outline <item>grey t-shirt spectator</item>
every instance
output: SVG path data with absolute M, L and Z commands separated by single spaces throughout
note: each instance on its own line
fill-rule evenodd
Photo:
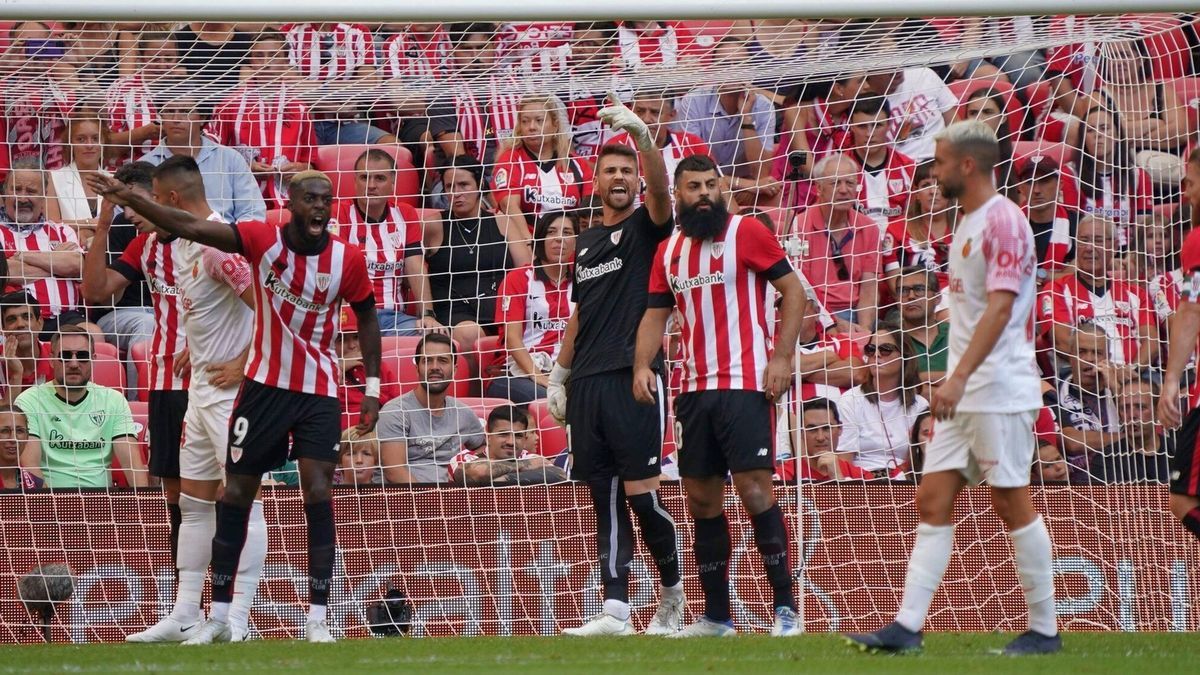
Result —
M 382 407 L 376 433 L 381 443 L 400 439 L 406 443 L 408 467 L 414 483 L 439 483 L 447 481 L 447 465 L 464 447 L 473 450 L 484 445 L 486 440 L 483 425 L 472 409 L 448 397 L 445 409 L 435 414 L 420 403 L 414 391 L 388 402 Z

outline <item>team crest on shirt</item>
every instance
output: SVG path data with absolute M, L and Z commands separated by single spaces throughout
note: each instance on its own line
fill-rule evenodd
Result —
M 90 421 L 97 427 L 102 426 L 105 420 L 105 413 L 101 411 L 90 413 L 89 417 Z
M 610 239 L 613 245 L 618 245 L 623 231 L 622 230 L 618 230 L 610 235 Z
M 577 258 L 581 258 L 586 255 L 589 249 L 589 248 L 585 247 L 578 252 Z
M 964 244 L 962 250 L 962 255 L 964 258 L 969 257 L 971 249 L 971 239 L 968 238 Z
M 327 273 L 318 273 L 316 276 L 316 286 L 319 291 L 323 292 L 328 290 L 331 280 L 331 275 Z
M 496 188 L 502 189 L 507 187 L 508 177 L 507 169 L 502 168 L 495 170 L 493 178 L 493 183 Z
M 1053 314 L 1053 297 L 1049 294 L 1047 294 L 1042 296 L 1042 313 L 1048 316 Z
M 718 259 L 722 257 L 724 251 L 725 243 L 723 242 L 712 243 L 711 248 L 712 256 Z
M 890 179 L 888 183 L 890 191 L 893 193 L 899 193 L 904 191 L 904 183 L 903 179 Z
M 403 250 L 405 247 L 405 243 L 403 235 L 398 232 L 393 232 L 389 238 L 392 248 L 396 250 Z
M 198 261 L 193 266 L 191 272 L 193 279 L 197 279 L 199 275 L 199 270 L 200 266 Z

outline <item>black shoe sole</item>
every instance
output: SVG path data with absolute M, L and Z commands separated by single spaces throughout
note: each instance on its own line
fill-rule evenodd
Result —
M 897 655 L 916 654 L 922 651 L 922 646 L 893 649 L 880 646 L 869 645 L 858 641 L 846 635 L 842 635 L 842 639 L 845 644 L 857 650 L 862 653 L 892 655 Z

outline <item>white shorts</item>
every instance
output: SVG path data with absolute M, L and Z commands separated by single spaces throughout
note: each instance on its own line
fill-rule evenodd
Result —
M 229 421 L 236 400 L 232 398 L 202 406 L 192 404 L 188 407 L 184 420 L 183 433 L 180 450 L 180 477 L 191 480 L 221 480 L 224 475 L 224 466 L 228 450 Z
M 959 471 L 971 485 L 984 482 L 993 487 L 1012 488 L 1028 485 L 1036 446 L 1033 427 L 1038 411 L 1026 411 L 1017 413 L 958 413 L 952 420 L 936 422 L 926 453 L 923 471 L 925 475 L 940 471 Z

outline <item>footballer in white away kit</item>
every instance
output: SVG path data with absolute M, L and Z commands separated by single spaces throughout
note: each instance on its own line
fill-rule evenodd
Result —
M 180 450 L 181 516 L 178 580 L 174 609 L 155 626 L 126 638 L 131 642 L 169 642 L 206 643 L 200 626 L 202 592 L 212 553 L 211 541 L 216 527 L 216 497 L 221 484 L 229 431 L 229 420 L 240 383 L 251 335 L 253 314 L 252 273 L 245 258 L 180 238 L 173 240 L 178 266 L 177 282 L 192 374 Z M 248 541 L 240 559 L 234 602 L 230 612 L 230 639 L 241 642 L 247 636 L 249 616 L 267 550 L 267 537 L 261 502 L 254 503 L 247 533 Z M 156 202 L 219 222 L 220 218 L 206 202 L 202 175 L 194 159 L 182 155 L 166 159 L 153 173 L 153 195 Z
M 922 631 L 933 596 L 942 580 L 953 549 L 952 509 L 957 495 L 969 483 L 986 482 L 990 488 L 993 509 L 1007 527 L 1014 550 L 1015 565 L 1029 608 L 1029 630 L 1006 646 L 1004 653 L 1013 655 L 1058 652 L 1062 647 L 1056 624 L 1050 536 L 1040 515 L 1034 511 L 1028 488 L 1035 447 L 1033 424 L 1041 403 L 1039 372 L 1035 362 L 1034 327 L 1036 256 L 1032 229 L 1018 206 L 995 192 L 993 171 L 999 157 L 996 134 L 980 121 L 957 122 L 937 135 L 933 171 L 946 198 L 957 199 L 965 215 L 954 234 L 950 258 L 949 303 L 951 322 L 947 381 L 932 395 L 931 408 L 937 422 L 926 455 L 923 479 L 916 494 L 920 521 L 909 563 L 902 604 L 894 622 L 873 633 L 847 635 L 848 641 L 864 650 L 894 652 L 920 650 Z

